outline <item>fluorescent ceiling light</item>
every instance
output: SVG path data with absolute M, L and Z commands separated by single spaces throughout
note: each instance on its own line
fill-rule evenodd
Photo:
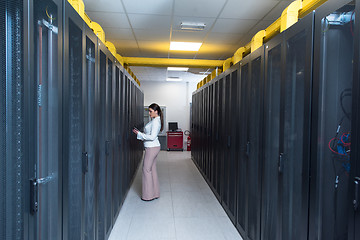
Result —
M 175 82 L 182 81 L 182 79 L 178 77 L 169 77 L 165 80 L 167 81 L 171 81 Z
M 200 48 L 202 44 L 203 43 L 193 42 L 175 42 L 171 41 L 170 44 L 170 50 L 188 51 L 198 51 Z
M 184 72 L 188 71 L 189 68 L 183 67 L 168 67 L 167 70 L 170 71 L 184 71 Z
M 181 22 L 180 27 L 183 31 L 184 30 L 201 31 L 205 29 L 206 24 L 204 23 L 185 22 Z

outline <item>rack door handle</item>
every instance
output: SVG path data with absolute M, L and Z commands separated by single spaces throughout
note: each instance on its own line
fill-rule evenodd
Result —
M 246 153 L 248 157 L 250 154 L 250 143 L 248 140 L 246 147 Z
M 354 199 L 353 201 L 354 209 L 356 212 L 359 208 L 359 191 L 360 177 L 355 177 L 354 180 L 354 188 L 355 186 L 354 193 Z
M 88 154 L 87 152 L 83 152 L 82 155 L 82 162 L 83 172 L 85 175 L 88 171 Z
M 280 153 L 278 163 L 278 171 L 279 173 L 283 173 L 283 166 L 284 154 L 282 153 Z

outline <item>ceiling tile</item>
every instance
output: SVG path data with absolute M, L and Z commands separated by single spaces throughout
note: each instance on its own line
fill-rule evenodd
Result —
M 240 47 L 234 45 L 222 44 L 205 44 L 207 43 L 203 44 L 199 51 L 199 54 L 206 53 L 212 53 L 216 54 L 225 52 L 230 51 L 232 52 Z
M 132 29 L 114 28 L 106 28 L 106 27 L 102 29 L 105 31 L 106 35 L 106 39 L 118 40 L 122 39 L 123 40 L 134 40 L 135 42 L 135 39 L 131 30 Z
M 239 41 L 244 35 L 245 34 L 230 34 L 222 33 L 211 32 L 208 36 L 205 42 L 205 43 L 216 44 L 237 44 Z
M 94 11 L 113 12 L 124 13 L 124 10 L 120 0 L 84 0 L 85 10 L 86 14 L 89 11 Z
M 150 50 L 156 52 L 163 53 L 167 53 L 169 49 L 169 45 L 170 45 L 168 41 L 167 42 L 153 41 L 138 41 L 139 46 L 140 50 L 140 51 L 145 50 Z
M 162 52 L 146 49 L 141 48 L 141 52 L 139 56 L 139 57 L 152 58 L 166 58 L 168 57 L 168 53 L 166 52 Z
M 170 51 L 169 56 L 171 58 L 188 59 L 192 59 L 196 56 L 196 52 L 186 52 L 174 51 Z
M 220 11 L 226 0 L 219 0 L 211 2 L 209 2 L 209 0 L 175 0 L 175 4 L 174 15 L 177 16 L 182 16 L 203 17 L 217 17 Z
M 204 39 L 206 35 L 206 32 L 202 31 L 173 31 L 171 39 L 171 41 L 184 42 L 203 42 Z
M 213 29 L 212 28 L 212 32 L 225 33 L 238 34 L 242 34 L 247 32 L 258 22 L 255 20 L 250 20 L 230 19 L 218 19 Z
M 181 30 L 180 26 L 181 22 L 200 23 L 204 23 L 206 26 L 204 30 L 201 32 L 207 32 L 211 27 L 215 21 L 216 18 L 204 18 L 196 17 L 178 16 L 174 16 L 173 21 L 172 30 Z
M 156 29 L 161 30 L 170 29 L 171 16 L 154 15 L 140 14 L 128 14 L 132 27 L 132 28 L 137 29 Z
M 117 54 L 118 52 L 121 56 L 130 57 L 139 57 L 140 55 L 140 51 L 136 48 L 137 49 L 133 48 L 126 48 L 122 49 L 117 49 Z
M 166 28 L 166 29 L 151 30 L 147 29 L 134 29 L 134 32 L 137 40 L 140 41 L 153 41 L 157 40 L 159 41 L 163 41 L 167 39 L 170 39 L 170 30 Z
M 138 55 L 139 53 L 138 47 L 135 41 L 127 40 L 117 40 L 109 39 L 114 45 L 116 47 L 117 53 L 118 53 L 123 56 L 131 56 L 127 54 L 130 52 L 133 54 L 135 52 L 137 52 Z
M 95 12 L 89 11 L 87 13 L 91 20 L 100 24 L 102 28 L 108 27 L 125 28 L 130 28 L 126 15 L 122 13 L 116 13 L 106 12 L 108 13 L 102 12 Z
M 271 0 L 263 0 L 249 1 L 229 0 L 220 16 L 220 18 L 227 18 L 250 19 L 256 19 L 258 20 L 263 18 L 279 1 Z
M 127 13 L 132 14 L 146 14 L 171 15 L 172 13 L 172 5 L 173 1 L 165 0 L 150 0 L 152 1 L 144 0 L 135 0 L 137 1 L 131 0 L 122 0 L 125 6 Z

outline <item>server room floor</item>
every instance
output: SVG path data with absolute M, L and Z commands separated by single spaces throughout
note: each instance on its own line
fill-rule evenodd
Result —
M 108 240 L 209 240 L 243 240 L 239 234 L 205 181 L 192 161 L 190 152 L 174 152 L 160 151 L 157 160 L 157 167 L 160 185 L 160 198 L 150 202 L 145 202 L 140 199 L 141 189 L 141 174 L 142 162 L 135 177 L 134 181 L 122 207 L 113 229 Z

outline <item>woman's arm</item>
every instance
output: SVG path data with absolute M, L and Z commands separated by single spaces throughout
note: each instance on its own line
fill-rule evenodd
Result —
M 142 140 L 147 140 L 151 141 L 155 140 L 158 135 L 160 131 L 161 126 L 161 122 L 157 119 L 155 119 L 151 124 L 151 133 L 149 134 L 147 134 L 140 132 L 137 133 L 137 139 Z

